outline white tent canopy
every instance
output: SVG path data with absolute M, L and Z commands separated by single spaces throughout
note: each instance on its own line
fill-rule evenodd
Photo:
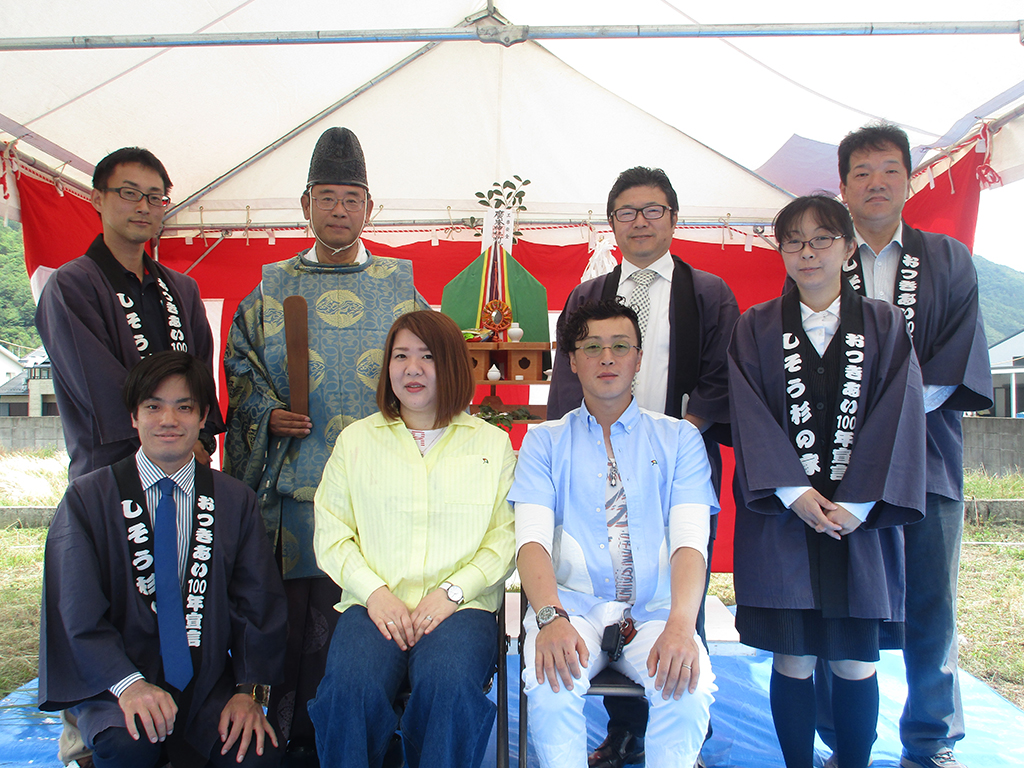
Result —
M 313 143 L 327 125 L 348 125 L 358 133 L 366 151 L 379 224 L 479 216 L 473 194 L 515 174 L 531 179 L 527 200 L 531 220 L 602 220 L 606 191 L 618 170 L 638 163 L 662 166 L 676 183 L 684 220 L 768 220 L 788 196 L 729 159 L 754 166 L 794 132 L 829 143 L 876 114 L 910 125 L 914 144 L 935 139 L 972 105 L 1021 81 L 1024 57 L 1016 35 L 921 38 L 782 38 L 751 40 L 563 40 L 503 47 L 475 42 L 443 42 L 383 79 L 378 78 L 425 47 L 417 43 L 353 44 L 0 52 L 0 141 L 18 140 L 16 152 L 87 188 L 93 162 L 125 143 L 148 146 L 165 162 L 175 182 L 174 200 L 187 200 L 270 147 L 275 149 L 176 213 L 170 224 L 184 226 L 203 225 L 299 222 L 298 203 Z M 0 0 L 4 38 L 220 32 L 452 28 L 487 11 L 481 0 L 389 0 L 379 3 L 283 4 L 267 0 L 184 0 L 158 8 L 105 0 L 97 2 Z M 1010 19 L 1020 15 L 1019 3 L 993 2 L 976 9 L 950 3 L 866 1 L 851 9 L 793 2 L 777 8 L 747 0 L 695 8 L 696 20 L 668 0 L 565 2 L 505 0 L 497 8 L 515 24 L 564 25 L 919 20 L 946 10 L 948 18 Z M 993 146 L 993 164 L 1018 168 L 1024 153 L 1015 128 L 1001 132 Z M 15 197 L 0 202 L 5 216 L 18 217 Z M 879 63 L 889 66 L 887 79 L 874 74 Z
M 747 170 L 584 77 L 532 41 L 509 48 L 477 43 L 448 42 L 414 50 L 408 61 L 366 89 L 359 88 L 409 49 L 406 45 L 285 48 L 228 48 L 110 51 L 1 53 L 0 60 L 14 59 L 9 85 L 50 80 L 47 86 L 10 100 L 3 116 L 80 157 L 61 170 L 87 186 L 88 163 L 131 138 L 149 147 L 165 162 L 175 182 L 174 199 L 191 198 L 234 167 L 242 169 L 173 213 L 170 230 L 188 234 L 190 226 L 285 224 L 302 222 L 298 201 L 314 143 L 326 127 L 345 124 L 357 133 L 367 155 L 371 188 L 379 212 L 374 223 L 457 220 L 482 214 L 474 194 L 515 175 L 530 179 L 528 206 L 531 221 L 604 219 L 604 196 L 617 170 L 637 164 L 662 165 L 677 182 L 683 219 L 767 220 L 790 196 Z M 252 157 L 339 100 L 345 103 L 253 162 Z M 16 149 L 54 167 L 64 157 L 43 153 L 28 136 Z M 94 68 L 93 84 L 77 80 L 88 67 L 76 66 L 85 56 Z M 223 80 L 250 82 L 244 94 L 232 93 Z M 453 26 L 459 13 L 441 14 L 433 14 Z M 181 87 L 196 91 L 195 98 L 175 97 Z M 118 110 L 110 105 L 136 102 L 141 108 Z M 46 60 L 42 72 L 31 67 L 33 57 Z M 185 2 L 180 16 L 201 10 Z M 177 75 L 170 81 L 162 75 L 171 66 Z M 292 16 L 291 25 L 313 21 Z M 179 133 L 168 129 L 171 120 L 179 124 Z M 26 24 L 25 36 L 40 31 Z
M 736 164 L 583 77 L 534 42 L 507 48 L 459 43 L 443 43 L 383 81 L 176 215 L 176 222 L 197 221 L 199 203 L 217 219 L 244 220 L 246 204 L 270 221 L 295 216 L 313 145 L 323 130 L 337 124 L 352 127 L 364 145 L 374 202 L 384 208 L 377 221 L 439 220 L 449 211 L 456 220 L 482 214 L 473 194 L 514 175 L 529 179 L 528 204 L 531 220 L 604 218 L 606 192 L 617 171 L 635 164 L 663 165 L 680 188 L 682 217 L 711 219 L 731 213 L 734 218 L 770 218 L 789 196 Z

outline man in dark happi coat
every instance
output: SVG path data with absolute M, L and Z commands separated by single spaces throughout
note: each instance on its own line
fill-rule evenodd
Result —
M 49 278 L 42 291 L 36 313 L 36 325 L 52 364 L 54 387 L 70 459 L 70 480 L 133 454 L 140 445 L 127 410 L 116 395 L 130 370 L 144 356 L 166 349 L 186 351 L 200 359 L 212 372 L 213 338 L 195 280 L 155 263 L 145 252 L 146 243 L 159 235 L 171 182 L 163 165 L 149 150 L 134 147 L 117 150 L 96 164 L 91 201 L 100 216 L 104 232 L 93 241 L 86 254 L 62 266 Z M 214 448 L 214 435 L 223 430 L 219 409 L 215 405 L 196 451 L 205 461 Z
M 900 216 L 909 193 L 911 162 L 908 136 L 894 125 L 882 124 L 865 127 L 848 135 L 839 146 L 839 170 L 842 194 L 854 221 L 858 247 L 846 276 L 857 292 L 893 303 L 906 314 L 921 367 L 927 416 L 927 508 L 924 522 L 905 528 L 907 594 L 905 659 L 909 694 L 900 724 L 904 768 L 963 768 L 953 755 L 954 744 L 965 735 L 957 675 L 956 589 L 963 521 L 963 440 L 961 422 L 963 411 L 983 410 L 992 407 L 992 387 L 986 339 L 978 298 L 977 277 L 968 248 L 948 236 L 914 230 Z M 818 729 L 826 743 L 833 743 L 827 693 L 819 692 Z
M 281 760 L 276 738 L 264 715 L 266 688 L 282 675 L 286 630 L 284 593 L 252 490 L 194 460 L 193 447 L 204 420 L 216 403 L 213 379 L 203 364 L 184 352 L 166 351 L 146 358 L 129 373 L 123 397 L 143 446 L 135 455 L 74 480 L 57 510 L 47 537 L 41 622 L 39 707 L 47 711 L 67 709 L 74 715 L 97 768 L 156 766 L 170 759 L 175 766 L 275 765 Z
M 316 240 L 315 246 L 287 260 L 264 266 L 261 283 L 240 303 L 231 327 L 224 359 L 230 399 L 224 470 L 254 488 L 268 533 L 275 544 L 288 596 L 290 631 L 285 683 L 275 688 L 269 716 L 293 753 L 302 752 L 311 763 L 316 760 L 313 729 L 305 707 L 323 676 L 340 597 L 339 587 L 318 568 L 313 550 L 313 497 L 339 434 L 346 426 L 377 411 L 375 396 L 387 333 L 396 317 L 411 311 L 430 308 L 415 289 L 410 262 L 370 255 L 359 237 L 372 212 L 364 157 L 356 135 L 346 128 L 330 128 L 320 137 L 313 154 L 301 204 Z M 308 415 L 291 410 L 283 302 L 294 294 L 306 298 L 309 366 Z
M 637 377 L 634 393 L 640 408 L 691 421 L 702 431 L 712 471 L 712 479 L 716 495 L 720 490 L 722 464 L 718 444 L 730 444 L 727 372 L 727 347 L 739 312 L 734 295 L 722 278 L 694 268 L 670 252 L 677 217 L 678 198 L 664 170 L 635 167 L 620 174 L 609 193 L 606 212 L 624 261 L 612 272 L 579 285 L 572 291 L 558 320 L 559 327 L 582 303 L 621 296 L 640 315 L 645 363 Z M 609 737 L 590 758 L 590 768 L 614 768 L 643 759 L 643 738 L 646 727 L 646 705 L 635 698 L 606 698 L 605 702 L 610 714 Z M 555 354 L 547 407 L 547 419 L 558 419 L 581 404 L 584 392 L 566 354 Z M 709 579 L 718 515 L 712 515 L 706 574 Z M 704 638 L 704 603 L 697 620 L 698 633 Z

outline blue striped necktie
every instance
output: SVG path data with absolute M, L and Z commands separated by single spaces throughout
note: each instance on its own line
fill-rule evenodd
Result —
M 182 589 L 178 573 L 176 506 L 173 495 L 175 484 L 170 478 L 164 477 L 157 482 L 161 494 L 157 507 L 155 519 L 155 568 L 157 611 L 161 653 L 166 681 L 180 691 L 186 687 L 193 675 L 192 661 L 187 641 L 182 600 Z

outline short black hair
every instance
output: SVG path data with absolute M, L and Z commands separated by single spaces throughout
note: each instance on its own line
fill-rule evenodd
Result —
M 568 356 L 577 349 L 577 344 L 589 336 L 589 323 L 593 321 L 624 317 L 630 319 L 636 333 L 637 347 L 642 349 L 642 337 L 636 312 L 618 296 L 613 299 L 605 299 L 585 302 L 572 312 L 558 327 L 556 333 L 558 350 Z
M 911 155 L 908 136 L 901 128 L 894 124 L 883 121 L 870 124 L 848 134 L 840 143 L 838 149 L 838 169 L 841 182 L 845 185 L 850 169 L 850 158 L 854 152 L 864 150 L 885 150 L 891 147 L 901 152 L 904 165 L 909 178 L 912 172 Z
M 797 228 L 803 215 L 809 211 L 813 213 L 817 221 L 818 225 L 835 235 L 841 235 L 850 243 L 856 244 L 854 225 L 847 208 L 832 196 L 824 194 L 815 194 L 797 198 L 785 206 L 776 216 L 773 225 L 775 239 L 780 245 L 785 238 Z
M 122 164 L 136 164 L 152 170 L 159 174 L 164 184 L 164 194 L 168 194 L 173 186 L 165 167 L 153 153 L 146 149 L 138 147 L 125 147 L 112 152 L 100 161 L 95 167 L 92 184 L 95 190 L 105 190 L 116 167 Z
M 666 173 L 662 169 L 637 166 L 620 173 L 609 193 L 607 201 L 607 218 L 611 218 L 615 201 L 624 192 L 631 188 L 648 186 L 660 188 L 665 194 L 671 213 L 678 213 L 678 197 Z
M 215 384 L 210 370 L 198 359 L 187 353 L 174 350 L 165 350 L 146 357 L 129 372 L 122 391 L 123 402 L 132 415 L 136 416 L 141 403 L 152 396 L 164 380 L 171 376 L 180 375 L 184 377 L 191 396 L 201 412 L 209 412 L 217 407 Z

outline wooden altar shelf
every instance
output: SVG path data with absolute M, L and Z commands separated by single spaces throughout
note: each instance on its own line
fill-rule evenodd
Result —
M 515 384 L 519 385 L 546 384 L 543 374 L 543 354 L 552 350 L 552 344 L 545 342 L 467 342 L 473 366 L 473 374 L 476 382 L 482 384 Z M 492 381 L 486 377 L 492 365 L 497 365 L 502 377 L 498 381 Z

